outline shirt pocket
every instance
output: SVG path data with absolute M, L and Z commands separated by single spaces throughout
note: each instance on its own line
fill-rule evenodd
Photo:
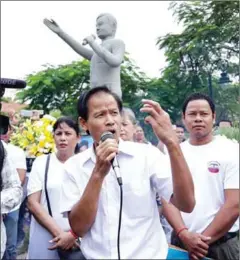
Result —
M 153 216 L 153 205 L 154 199 L 153 201 L 152 193 L 150 187 L 150 185 L 146 183 L 143 183 L 142 187 L 137 187 L 131 186 L 133 187 L 126 187 L 123 191 L 123 213 L 130 218 L 140 218 L 149 217 Z

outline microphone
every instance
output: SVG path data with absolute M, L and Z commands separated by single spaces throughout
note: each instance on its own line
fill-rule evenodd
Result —
M 114 156 L 116 157 L 111 160 L 111 164 L 117 178 L 118 184 L 121 185 L 122 185 L 122 179 L 120 171 L 120 167 L 116 156 Z M 108 139 L 114 139 L 113 133 L 112 133 L 108 131 L 106 132 L 105 132 L 101 135 L 100 140 L 103 142 Z
M 22 80 L 14 79 L 5 78 L 1 78 L 0 80 L 0 84 L 1 88 L 12 88 L 21 89 L 26 87 L 26 82 Z
M 85 38 L 82 43 L 83 47 L 84 46 L 88 44 L 88 42 Z M 92 36 L 94 39 L 95 41 L 96 37 L 95 34 L 94 36 L 93 34 Z

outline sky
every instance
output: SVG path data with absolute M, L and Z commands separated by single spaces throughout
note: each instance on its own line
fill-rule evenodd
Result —
M 160 70 L 166 66 L 164 51 L 160 51 L 156 45 L 156 39 L 169 33 L 177 33 L 181 32 L 181 26 L 177 24 L 172 15 L 172 11 L 168 10 L 170 1 L 1 1 L 1 77 L 23 79 L 29 74 L 45 69 L 41 65 L 48 64 L 57 65 L 70 63 L 74 61 L 82 58 L 76 53 L 64 42 L 55 34 L 46 27 L 42 22 L 44 18 L 53 18 L 67 33 L 80 42 L 87 36 L 91 34 L 95 34 L 95 28 L 96 18 L 100 13 L 107 12 L 112 14 L 116 17 L 118 24 L 116 38 L 122 39 L 125 43 L 127 51 L 140 69 L 146 73 L 149 77 L 158 77 L 160 74 Z

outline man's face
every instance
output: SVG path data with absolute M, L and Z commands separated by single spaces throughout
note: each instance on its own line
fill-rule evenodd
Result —
M 212 134 L 213 123 L 214 123 L 215 118 L 215 114 L 213 114 L 209 104 L 206 100 L 195 100 L 189 102 L 186 108 L 185 115 L 183 115 L 183 121 L 185 125 L 186 128 L 190 134 L 190 138 L 192 138 L 196 140 L 202 140 Z
M 145 138 L 143 130 L 140 126 L 137 126 L 136 128 L 135 137 L 137 141 L 143 141 Z
M 133 137 L 136 129 L 135 130 L 135 126 L 129 118 L 128 116 L 122 116 L 121 129 L 120 135 L 123 140 L 126 141 L 133 141 Z
M 176 127 L 175 131 L 178 138 L 179 143 L 183 142 L 185 136 L 184 135 L 184 129 L 181 127 Z
M 113 96 L 107 93 L 99 92 L 90 97 L 88 101 L 88 117 L 87 121 L 80 119 L 80 122 L 85 131 L 88 130 L 96 143 L 99 143 L 101 136 L 104 132 L 109 131 L 114 134 L 114 138 L 118 141 L 120 133 L 121 123 L 121 117 L 119 109 L 116 101 Z
M 109 36 L 112 36 L 113 34 L 113 27 L 106 16 L 101 16 L 101 17 L 97 19 L 96 26 L 96 30 L 97 34 L 100 39 L 104 39 Z

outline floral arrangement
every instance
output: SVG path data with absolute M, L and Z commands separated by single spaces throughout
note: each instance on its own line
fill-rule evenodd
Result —
M 40 120 L 35 121 L 28 119 L 23 122 L 20 127 L 15 130 L 11 137 L 11 143 L 20 147 L 26 152 L 26 156 L 32 158 L 30 157 L 35 157 L 55 151 L 55 145 L 52 133 L 53 128 L 56 118 L 49 115 L 44 115 Z

